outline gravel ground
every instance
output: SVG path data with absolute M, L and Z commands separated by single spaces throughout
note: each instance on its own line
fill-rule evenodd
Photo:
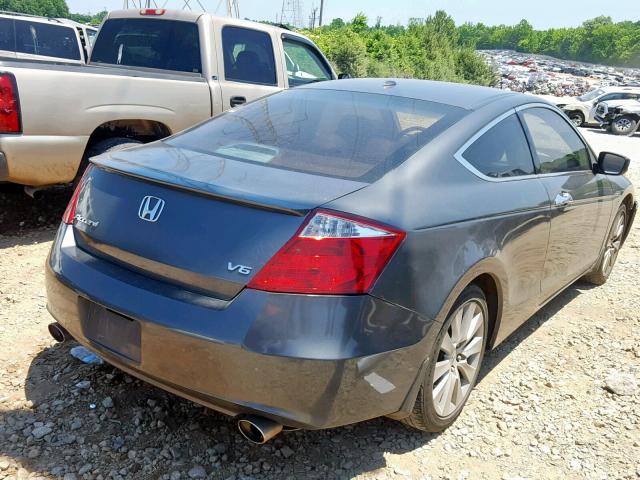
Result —
M 51 319 L 46 310 L 42 267 L 62 211 L 69 191 L 49 193 L 37 201 L 22 197 L 13 189 L 3 188 L 0 197 L 0 279 L 0 479 L 49 478 L 79 479 L 297 478 L 451 478 L 515 479 L 520 478 L 640 478 L 640 394 L 637 387 L 640 371 L 640 221 L 636 223 L 607 285 L 595 289 L 578 282 L 523 325 L 511 338 L 487 356 L 481 380 L 457 423 L 443 434 L 423 434 L 383 418 L 329 431 L 285 433 L 265 446 L 252 446 L 241 439 L 230 419 L 156 389 L 107 366 L 83 365 L 68 354 L 72 345 L 55 345 L 45 330 Z M 595 148 L 625 153 L 634 159 L 628 175 L 640 185 L 640 138 L 622 138 L 591 131 L 584 131 Z

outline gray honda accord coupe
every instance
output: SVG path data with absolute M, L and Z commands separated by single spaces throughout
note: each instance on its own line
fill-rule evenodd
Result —
M 454 423 L 477 380 L 485 352 L 497 345 L 547 302 L 579 278 L 598 285 L 606 282 L 634 217 L 636 206 L 632 184 L 623 176 L 630 160 L 613 153 L 596 154 L 560 110 L 531 96 L 474 86 L 414 80 L 354 79 L 319 83 L 278 93 L 230 111 L 162 141 L 93 158 L 69 204 L 47 262 L 48 309 L 56 320 L 49 329 L 57 340 L 75 339 L 116 367 L 171 392 L 236 418 L 242 435 L 255 442 L 265 442 L 284 429 L 322 429 L 387 415 L 425 431 L 439 431 Z

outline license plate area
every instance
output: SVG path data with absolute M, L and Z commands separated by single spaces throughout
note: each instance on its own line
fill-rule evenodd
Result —
M 83 299 L 83 303 L 82 330 L 85 337 L 98 346 L 130 361 L 140 364 L 141 356 L 141 326 L 138 321 L 122 315 L 90 301 Z

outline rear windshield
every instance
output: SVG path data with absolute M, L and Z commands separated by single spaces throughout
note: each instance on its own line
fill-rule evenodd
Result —
M 99 63 L 168 70 L 184 72 L 201 73 L 201 64 L 198 28 L 195 23 L 178 21 L 143 18 L 137 19 L 111 19 L 105 22 L 98 35 L 92 50 L 91 63 Z
M 369 182 L 374 181 L 404 161 L 437 135 L 462 117 L 467 110 L 443 104 L 388 95 L 306 88 L 284 91 L 230 111 L 167 141 L 171 145 L 235 160 L 308 173 Z

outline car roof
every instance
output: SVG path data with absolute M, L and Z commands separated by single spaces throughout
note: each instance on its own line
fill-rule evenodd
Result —
M 55 24 L 61 26 L 72 27 L 65 19 L 61 19 L 50 17 L 45 17 L 25 14 L 2 11 L 0 14 L 0 18 L 5 18 L 18 20 L 23 21 L 35 22 L 40 23 Z
M 160 15 L 151 15 L 143 16 L 140 14 L 141 10 L 146 10 L 148 9 L 128 9 L 114 10 L 109 12 L 107 18 L 109 19 L 122 18 L 148 18 L 160 20 L 173 20 L 196 23 L 200 17 L 206 16 L 211 18 L 215 21 L 220 20 L 224 21 L 225 25 L 238 26 L 242 26 L 250 28 L 259 25 L 262 29 L 274 31 L 280 33 L 287 33 L 304 38 L 304 36 L 280 27 L 261 22 L 257 22 L 215 15 L 199 11 L 167 9 L 157 9 L 153 8 L 149 10 L 161 10 L 164 12 Z
M 607 86 L 605 87 L 600 87 L 600 89 L 607 93 L 616 92 L 625 92 L 629 91 L 636 92 L 640 92 L 640 87 L 628 86 Z
M 314 83 L 296 88 L 305 88 L 348 91 L 389 95 L 441 103 L 469 110 L 475 110 L 489 103 L 511 97 L 514 104 L 532 103 L 533 99 L 526 95 L 495 88 L 456 83 L 426 80 L 377 78 L 369 78 L 365 79 L 347 79 Z M 535 102 L 542 102 L 538 98 Z

